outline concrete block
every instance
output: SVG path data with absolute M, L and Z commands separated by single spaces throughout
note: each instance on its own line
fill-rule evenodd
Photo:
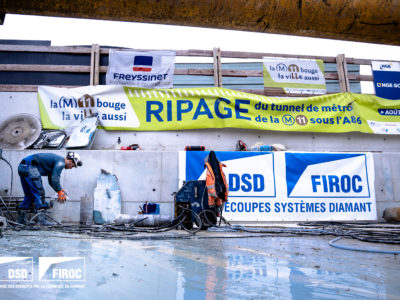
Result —
M 69 224 L 79 224 L 80 220 L 80 201 L 66 201 L 66 202 L 62 204 L 57 202 L 56 201 L 53 208 L 48 210 L 49 215 L 57 221 L 64 224 L 64 223 Z

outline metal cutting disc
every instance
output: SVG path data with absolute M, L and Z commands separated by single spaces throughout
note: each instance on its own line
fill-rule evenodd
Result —
M 27 114 L 18 114 L 10 117 L 3 121 L 0 125 L 0 148 L 5 149 L 15 150 L 19 150 L 26 149 L 36 141 L 40 134 L 42 129 L 41 122 L 38 118 L 33 115 Z

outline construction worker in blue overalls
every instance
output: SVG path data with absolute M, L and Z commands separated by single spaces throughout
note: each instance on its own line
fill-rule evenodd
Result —
M 35 211 L 50 208 L 49 203 L 45 201 L 45 192 L 42 183 L 41 176 L 48 176 L 48 181 L 50 185 L 58 194 L 58 201 L 62 203 L 66 201 L 66 193 L 60 184 L 60 176 L 63 169 L 71 169 L 74 167 L 82 166 L 82 162 L 79 154 L 72 152 L 68 152 L 66 158 L 52 153 L 42 153 L 30 155 L 22 160 L 18 167 L 18 171 L 25 196 L 23 201 L 18 207 L 18 223 L 25 225 L 33 225 L 34 223 L 27 221 L 27 213 L 33 201 Z M 53 225 L 47 221 L 44 214 L 39 214 L 38 219 L 38 225 Z

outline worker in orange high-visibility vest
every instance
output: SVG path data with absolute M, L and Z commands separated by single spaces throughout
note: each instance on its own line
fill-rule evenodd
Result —
M 205 167 L 207 168 L 206 175 L 206 184 L 208 195 L 208 204 L 210 208 L 217 211 L 217 216 L 219 216 L 219 211 L 222 211 L 223 204 L 227 201 L 229 189 L 225 175 L 222 168 L 227 166 L 220 162 L 217 158 L 214 151 L 211 151 L 205 160 Z

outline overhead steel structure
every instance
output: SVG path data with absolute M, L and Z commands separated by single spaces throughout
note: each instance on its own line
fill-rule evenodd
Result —
M 394 0 L 238 0 L 91 0 L 0 0 L 0 19 L 3 23 L 6 13 L 19 14 L 96 19 L 154 23 L 228 29 L 335 39 L 395 45 L 400 45 L 400 0 Z

